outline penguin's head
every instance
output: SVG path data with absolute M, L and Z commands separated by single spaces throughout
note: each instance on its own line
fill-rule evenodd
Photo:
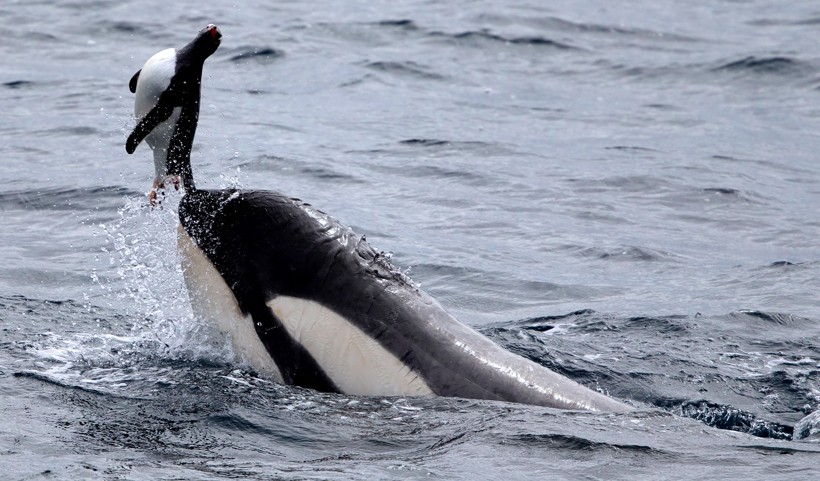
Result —
M 178 50 L 176 54 L 177 68 L 188 66 L 201 66 L 208 57 L 216 51 L 221 42 L 222 35 L 217 26 L 213 24 L 209 24 L 199 32 L 195 38 L 186 45 Z
M 210 24 L 201 30 L 191 44 L 193 53 L 204 60 L 216 51 L 220 44 L 222 35 L 217 26 L 213 24 Z

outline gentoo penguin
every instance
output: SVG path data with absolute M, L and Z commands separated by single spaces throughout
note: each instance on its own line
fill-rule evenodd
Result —
M 169 176 L 178 189 L 179 178 L 193 182 L 190 172 L 190 155 L 198 120 L 200 100 L 200 86 L 204 61 L 215 52 L 221 41 L 221 33 L 215 25 L 211 24 L 200 31 L 196 38 L 179 50 L 171 48 L 158 52 L 145 63 L 142 69 L 135 73 L 129 83 L 130 91 L 136 94 L 135 112 L 138 122 L 126 143 L 126 151 L 131 155 L 143 138 L 153 151 L 155 168 L 155 178 L 149 195 L 153 205 L 157 189 L 162 187 Z M 194 188 L 192 183 L 185 188 Z
M 196 189 L 188 156 L 193 130 L 178 138 L 189 143 L 180 147 L 169 173 L 180 175 L 186 191 L 179 204 L 179 242 L 184 276 L 196 318 L 215 325 L 232 341 L 235 352 L 258 372 L 280 382 L 324 391 L 367 396 L 448 396 L 516 402 L 560 408 L 623 412 L 631 407 L 581 385 L 538 364 L 507 351 L 454 318 L 439 303 L 417 287 L 360 236 L 330 216 L 297 199 L 269 191 Z M 137 89 L 136 105 L 152 102 L 156 92 Z M 217 30 L 210 26 L 204 30 L 212 49 Z M 193 103 L 199 100 L 198 94 L 187 98 Z M 195 105 L 182 107 L 196 111 Z

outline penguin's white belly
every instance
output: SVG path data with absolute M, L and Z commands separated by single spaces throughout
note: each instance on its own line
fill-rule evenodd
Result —
M 183 107 L 175 107 L 170 117 L 158 125 L 146 136 L 145 141 L 150 147 L 153 152 L 155 167 L 155 175 L 157 180 L 163 179 L 167 170 L 168 151 L 170 147 L 170 143 Z
M 169 87 L 176 70 L 176 50 L 171 48 L 159 52 L 150 58 L 145 64 L 140 72 L 135 93 L 135 115 L 139 120 L 146 116 L 157 104 L 160 97 Z M 167 154 L 170 142 L 181 113 L 181 107 L 175 107 L 170 117 L 158 125 L 145 137 L 145 141 L 153 151 L 155 164 L 156 178 L 160 179 L 164 176 L 167 169 Z
M 148 114 L 154 107 L 162 93 L 166 91 L 170 85 L 171 81 L 175 74 L 176 66 L 176 49 L 170 48 L 157 53 L 146 62 L 140 72 L 135 93 L 135 114 L 137 118 L 141 118 Z
M 178 231 L 178 244 L 181 255 L 181 262 L 185 280 L 195 317 L 218 328 L 221 334 L 230 338 L 234 352 L 242 362 L 246 362 L 260 373 L 282 383 L 281 373 L 256 333 L 251 317 L 243 315 L 232 292 L 211 262 L 179 225 Z

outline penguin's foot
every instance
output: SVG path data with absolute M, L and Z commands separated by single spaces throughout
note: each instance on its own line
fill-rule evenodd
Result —
M 154 208 L 158 204 L 157 197 L 157 193 L 158 189 L 164 187 L 164 183 L 161 179 L 155 178 L 152 184 L 152 186 L 148 194 L 149 203 L 151 208 Z
M 173 185 L 175 190 L 179 190 L 180 186 L 180 176 L 170 176 L 164 179 L 155 179 L 152 184 L 152 188 L 148 193 L 149 205 L 153 208 L 161 204 L 162 201 L 159 197 L 161 191 L 161 196 L 163 199 L 165 195 L 164 193 L 166 181 L 170 181 Z

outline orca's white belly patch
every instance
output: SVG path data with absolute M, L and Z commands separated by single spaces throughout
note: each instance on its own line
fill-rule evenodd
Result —
M 184 230 L 182 226 L 178 227 L 178 245 L 181 253 L 183 272 L 195 317 L 217 327 L 222 334 L 228 336 L 231 340 L 234 352 L 242 361 L 249 364 L 260 373 L 281 383 L 282 375 L 256 333 L 251 317 L 243 315 L 233 294 L 215 267 Z
M 283 324 L 292 338 L 306 349 L 325 373 L 343 393 L 354 395 L 410 396 L 433 395 L 432 391 L 423 379 L 372 338 L 339 314 L 312 300 L 286 296 L 278 296 L 266 303 L 272 312 Z

